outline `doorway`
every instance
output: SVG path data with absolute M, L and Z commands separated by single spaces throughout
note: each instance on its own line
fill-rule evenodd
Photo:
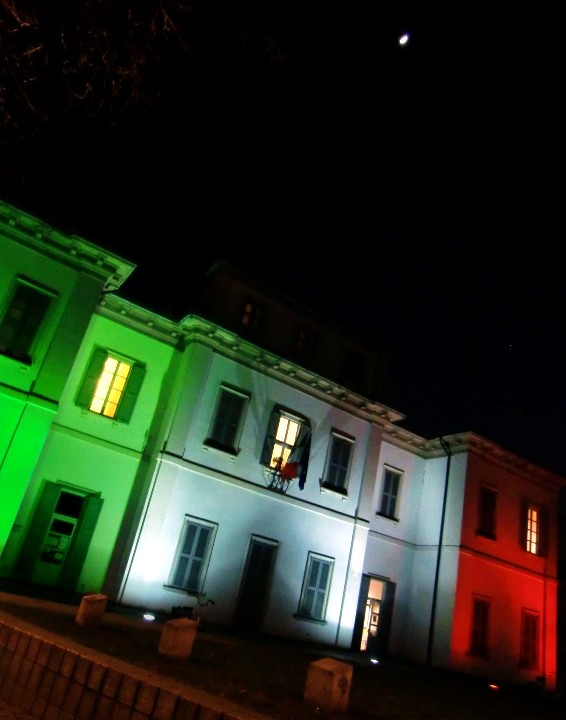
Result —
M 81 491 L 74 487 L 52 482 L 46 482 L 21 549 L 15 569 L 14 576 L 39 585 L 75 590 L 103 502 L 99 495 Z
M 386 579 L 372 576 L 364 575 L 361 582 L 356 619 L 353 635 L 352 649 L 383 656 L 387 654 L 394 600 L 395 584 Z
M 249 547 L 240 592 L 236 614 L 236 624 L 239 628 L 250 631 L 260 631 L 263 623 L 264 616 L 266 611 L 278 544 L 277 542 L 256 536 L 252 536 Z

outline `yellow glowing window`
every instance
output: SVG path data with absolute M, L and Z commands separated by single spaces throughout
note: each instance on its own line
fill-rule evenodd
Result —
M 300 427 L 300 423 L 288 417 L 281 415 L 278 424 L 274 443 L 271 455 L 270 467 L 277 468 L 283 467 L 287 461 L 298 436 Z
M 109 356 L 106 360 L 101 374 L 96 386 L 90 407 L 90 410 L 109 417 L 115 417 L 117 412 L 118 406 L 131 370 L 131 364 L 125 362 Z
M 539 538 L 539 509 L 533 506 L 529 506 L 527 510 L 527 525 L 526 546 L 526 550 L 533 554 L 538 554 Z

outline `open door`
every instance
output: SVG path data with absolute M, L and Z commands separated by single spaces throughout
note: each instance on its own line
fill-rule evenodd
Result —
M 387 655 L 395 593 L 395 583 L 380 578 L 364 575 L 361 582 L 356 619 L 353 636 L 352 649 L 377 655 L 383 656 Z

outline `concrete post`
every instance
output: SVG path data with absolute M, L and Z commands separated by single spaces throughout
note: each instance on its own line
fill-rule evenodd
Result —
M 346 712 L 348 705 L 353 672 L 353 665 L 331 658 L 325 658 L 318 661 L 312 662 L 309 666 L 304 695 L 304 700 L 324 711 Z
M 180 618 L 165 622 L 161 635 L 158 651 L 162 654 L 173 657 L 182 658 L 187 658 L 191 655 L 198 625 L 198 622 L 187 618 Z
M 75 619 L 76 623 L 83 626 L 90 625 L 97 625 L 101 623 L 106 607 L 108 598 L 105 594 L 88 594 L 83 596 Z

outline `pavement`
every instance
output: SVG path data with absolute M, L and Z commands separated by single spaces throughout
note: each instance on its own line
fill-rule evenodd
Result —
M 67 611 L 75 616 L 84 595 L 0 579 L 0 654 L 0 720 L 274 720 L 267 716 L 239 706 L 219 697 L 89 648 L 85 647 L 11 614 L 9 608 L 14 603 L 44 610 L 54 609 Z M 139 608 L 130 608 L 108 601 L 103 622 L 123 625 L 143 623 Z

